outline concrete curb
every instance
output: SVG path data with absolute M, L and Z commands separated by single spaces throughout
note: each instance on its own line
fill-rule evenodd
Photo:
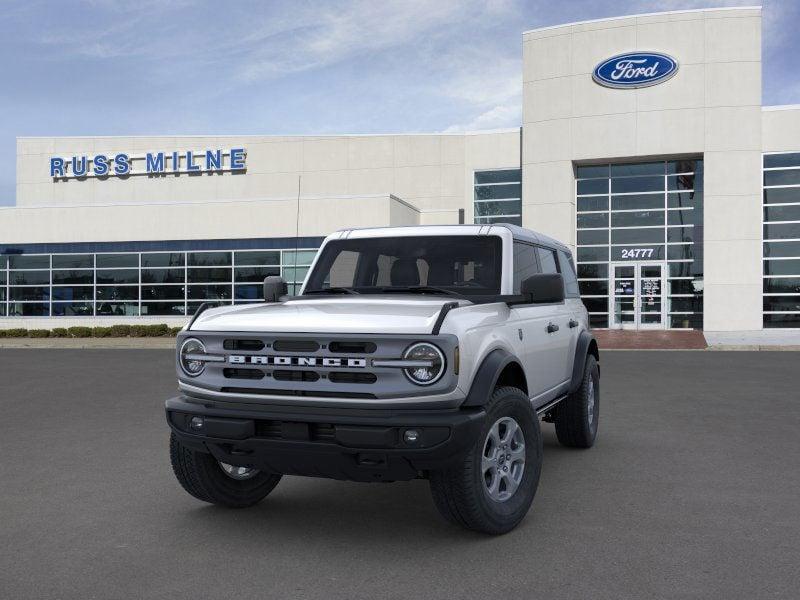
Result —
M 175 338 L 169 337 L 159 337 L 157 338 L 0 338 L 0 349 L 175 349 Z

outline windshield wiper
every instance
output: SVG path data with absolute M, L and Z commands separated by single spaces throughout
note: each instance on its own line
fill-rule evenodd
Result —
M 357 295 L 360 293 L 350 288 L 342 287 L 332 287 L 320 289 L 306 290 L 303 295 L 318 294 L 324 294 L 328 293 L 333 294 L 344 294 Z
M 412 293 L 421 294 L 432 293 L 448 295 L 460 298 L 464 298 L 463 294 L 448 289 L 434 286 L 421 285 L 417 286 L 402 286 L 382 287 L 376 288 L 383 293 Z

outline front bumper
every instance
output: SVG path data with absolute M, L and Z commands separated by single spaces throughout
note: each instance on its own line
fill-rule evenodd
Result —
M 476 441 L 486 414 L 481 408 L 426 411 L 395 410 L 309 409 L 280 407 L 222 406 L 197 402 L 183 395 L 166 401 L 167 422 L 180 442 L 199 451 L 210 453 L 218 460 L 232 465 L 254 467 L 268 472 L 359 481 L 389 481 L 414 479 L 427 471 L 445 468 L 461 457 Z M 407 430 L 417 430 L 417 442 L 405 442 L 404 435 Z M 202 425 L 193 429 L 191 424 L 194 417 L 202 418 Z

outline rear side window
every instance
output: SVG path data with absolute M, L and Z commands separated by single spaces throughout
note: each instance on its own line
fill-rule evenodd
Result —
M 579 298 L 579 293 L 578 284 L 574 265 L 571 258 L 563 251 L 559 250 L 558 254 L 562 273 L 564 280 L 566 297 L 573 298 Z
M 549 248 L 537 247 L 537 251 L 542 273 L 559 273 L 555 252 Z
M 514 255 L 513 262 L 514 266 L 513 289 L 513 293 L 517 294 L 521 293 L 521 283 L 530 276 L 540 272 L 536 256 L 536 249 L 534 246 L 520 242 L 514 242 Z

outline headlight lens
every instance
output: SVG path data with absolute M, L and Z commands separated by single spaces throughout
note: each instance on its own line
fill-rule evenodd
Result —
M 190 355 L 205 354 L 206 350 L 202 342 L 195 338 L 188 338 L 182 343 L 180 351 L 180 365 L 183 371 L 190 377 L 195 377 L 201 374 L 205 367 L 205 362 L 200 360 L 193 360 L 187 357 Z
M 417 366 L 404 369 L 406 376 L 414 383 L 420 385 L 429 385 L 435 382 L 443 375 L 445 368 L 445 361 L 444 356 L 440 349 L 431 343 L 420 342 L 409 347 L 404 354 L 403 358 L 407 360 L 420 361 L 424 361 L 428 362 L 430 366 Z

